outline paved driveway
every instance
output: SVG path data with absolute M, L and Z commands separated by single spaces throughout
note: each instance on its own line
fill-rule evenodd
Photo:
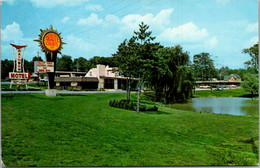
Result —
M 59 94 L 80 94 L 95 93 L 126 93 L 126 91 L 61 91 L 57 90 L 56 93 Z M 1 91 L 1 94 L 17 94 L 21 93 L 19 94 L 32 93 L 42 93 L 42 94 L 46 92 L 44 91 Z

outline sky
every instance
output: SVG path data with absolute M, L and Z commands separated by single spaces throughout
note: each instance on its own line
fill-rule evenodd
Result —
M 192 61 L 194 55 L 204 52 L 208 52 L 213 60 L 217 68 L 227 66 L 232 69 L 239 68 L 245 68 L 243 63 L 250 59 L 250 55 L 242 53 L 242 49 L 251 47 L 258 42 L 258 0 L 108 0 L 2 0 L 1 7 L 1 59 L 13 59 L 11 43 L 19 45 L 27 45 L 25 59 L 30 61 L 38 53 L 44 60 L 46 55 L 42 52 L 38 42 L 32 41 L 38 38 L 41 29 L 50 28 L 51 23 L 54 29 L 61 33 L 63 41 L 68 44 L 63 45 L 62 54 L 71 56 L 73 59 L 81 57 L 89 59 L 95 56 L 100 56 L 109 57 L 116 52 L 119 45 L 126 39 L 130 39 L 138 29 L 138 25 L 142 22 L 149 25 L 149 29 L 156 38 L 155 41 L 166 47 L 181 45 L 184 51 L 188 52 Z

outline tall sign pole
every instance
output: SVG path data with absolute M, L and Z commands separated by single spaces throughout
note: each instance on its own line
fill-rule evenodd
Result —
M 39 39 L 33 41 L 36 41 L 40 43 L 39 45 L 42 49 L 43 52 L 45 52 L 46 60 L 46 64 L 50 63 L 54 64 L 54 71 L 52 72 L 47 72 L 48 76 L 48 88 L 50 89 L 54 89 L 55 84 L 54 82 L 56 67 L 56 63 L 57 53 L 59 53 L 61 54 L 62 45 L 67 43 L 62 42 L 62 40 L 61 33 L 58 33 L 56 29 L 55 31 L 52 26 L 52 24 L 49 29 L 47 28 L 44 30 L 40 29 L 41 33 L 39 35 Z

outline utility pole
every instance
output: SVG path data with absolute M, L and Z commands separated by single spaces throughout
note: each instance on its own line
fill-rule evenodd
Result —
M 38 75 L 37 82 L 39 86 L 39 71 L 37 71 L 38 73 Z M 37 61 L 39 61 L 39 50 L 37 53 Z

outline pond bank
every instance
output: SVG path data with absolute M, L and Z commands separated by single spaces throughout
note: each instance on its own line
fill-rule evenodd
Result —
M 249 92 L 245 92 L 244 89 L 239 88 L 237 89 L 232 89 L 216 90 L 201 90 L 195 91 L 194 98 L 201 97 L 247 97 L 249 98 L 254 97 L 258 97 L 258 95 L 259 94 L 251 96 Z

